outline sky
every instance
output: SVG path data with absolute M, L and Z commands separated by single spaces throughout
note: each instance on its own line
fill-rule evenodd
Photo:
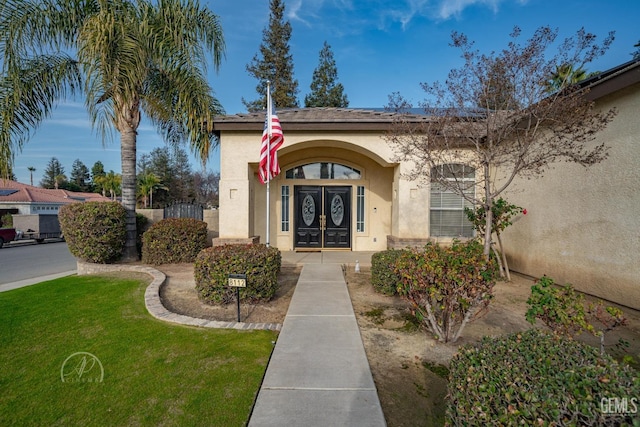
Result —
M 464 33 L 481 52 L 499 51 L 507 45 L 514 26 L 521 27 L 523 43 L 538 27 L 547 25 L 559 30 L 559 40 L 573 36 L 582 26 L 602 41 L 610 31 L 615 31 L 615 41 L 605 55 L 587 67 L 587 71 L 604 71 L 630 60 L 635 44 L 640 40 L 637 19 L 640 14 L 640 0 L 450 0 L 285 0 L 285 17 L 292 25 L 290 48 L 294 65 L 294 78 L 298 80 L 300 106 L 304 106 L 304 98 L 309 92 L 313 71 L 318 66 L 319 54 L 325 40 L 331 46 L 338 71 L 338 82 L 343 84 L 351 108 L 382 108 L 387 104 L 389 95 L 396 91 L 415 104 L 425 98 L 419 83 L 445 80 L 449 71 L 462 65 L 459 51 L 450 45 L 452 31 Z M 79 159 L 90 169 L 96 161 L 101 161 L 107 171 L 121 172 L 118 134 L 105 146 L 92 128 L 81 99 L 62 101 L 51 118 L 42 124 L 20 152 L 15 153 L 14 172 L 19 182 L 30 183 L 29 166 L 36 167 L 32 181 L 37 186 L 51 157 L 57 157 L 70 177 L 73 161 Z M 257 80 L 246 72 L 246 67 L 259 50 L 263 30 L 268 26 L 269 0 L 199 0 L 219 16 L 225 36 L 226 57 L 217 73 L 211 66 L 207 75 L 215 95 L 228 114 L 247 112 L 241 99 L 255 100 Z M 165 144 L 148 121 L 142 121 L 137 142 L 138 156 Z M 219 150 L 214 149 L 207 161 L 206 170 L 219 172 Z M 191 156 L 193 171 L 202 170 L 201 163 Z

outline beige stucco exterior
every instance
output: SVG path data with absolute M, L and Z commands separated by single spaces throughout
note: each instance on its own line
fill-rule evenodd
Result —
M 286 251 L 294 249 L 294 211 L 293 188 L 299 185 L 324 186 L 352 186 L 351 197 L 351 238 L 350 251 L 374 251 L 386 249 L 388 236 L 400 239 L 428 239 L 428 222 L 425 217 L 428 213 L 428 189 L 419 188 L 417 184 L 403 179 L 401 166 L 393 161 L 393 153 L 380 131 L 299 131 L 287 129 L 287 123 L 282 122 L 285 141 L 277 153 L 282 173 L 270 182 L 270 244 Z M 220 134 L 221 161 L 220 200 L 220 242 L 247 239 L 259 236 L 262 243 L 266 242 L 266 186 L 260 183 L 257 176 L 261 138 L 261 131 L 227 131 Z M 331 162 L 348 166 L 361 171 L 360 179 L 333 180 L 285 179 L 285 171 L 291 168 L 315 162 Z M 357 231 L 356 223 L 357 186 L 365 187 L 364 231 Z M 289 186 L 290 195 L 289 216 L 291 223 L 288 231 L 282 231 L 282 186 Z
M 587 168 L 573 164 L 557 164 L 540 179 L 515 181 L 504 198 L 528 210 L 527 215 L 520 217 L 504 234 L 505 249 L 512 269 L 536 277 L 546 275 L 561 283 L 571 282 L 578 290 L 640 310 L 640 153 L 640 82 L 596 99 L 596 107 L 603 109 L 617 108 L 618 114 L 605 130 L 598 135 L 593 145 L 604 143 L 610 147 L 609 159 Z

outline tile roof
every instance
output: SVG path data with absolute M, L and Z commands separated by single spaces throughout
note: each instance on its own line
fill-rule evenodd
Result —
M 2 195 L 10 192 L 4 192 L 0 193 L 0 202 L 27 203 L 44 203 L 67 204 L 79 201 L 110 201 L 110 199 L 97 193 L 74 192 L 60 189 L 47 189 L 36 187 L 10 180 L 4 180 L 0 179 L 0 189 L 13 190 L 18 190 L 6 195 Z
M 277 115 L 280 121 L 287 130 L 387 130 L 397 117 L 397 113 L 371 109 L 361 109 L 325 107 L 309 108 L 277 109 Z M 265 111 L 249 113 L 241 113 L 215 117 L 214 126 L 216 131 L 227 130 L 262 130 L 265 122 Z M 428 117 L 422 114 L 411 114 L 403 118 L 418 121 L 427 121 Z

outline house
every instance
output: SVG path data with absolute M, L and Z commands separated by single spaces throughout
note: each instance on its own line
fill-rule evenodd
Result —
M 474 236 L 474 232 L 463 211 L 465 204 L 462 198 L 433 186 L 426 188 L 404 177 L 411 167 L 395 160 L 395 155 L 384 137 L 394 119 L 393 113 L 370 110 L 341 108 L 314 108 L 277 111 L 286 140 L 278 152 L 281 173 L 270 184 L 269 243 L 284 251 L 327 250 L 378 251 L 397 247 L 420 246 L 430 240 L 449 241 L 453 238 Z M 618 115 L 594 143 L 606 142 L 611 148 L 610 159 L 589 168 L 571 164 L 558 164 L 541 179 L 517 180 L 504 197 L 510 202 L 526 208 L 529 213 L 504 232 L 504 241 L 512 269 L 536 277 L 546 274 L 561 282 L 571 281 L 579 290 L 640 309 L 640 195 L 640 119 L 640 64 L 635 61 L 607 71 L 585 82 L 590 88 L 589 97 L 601 108 L 617 107 Z M 219 236 L 213 244 L 266 241 L 267 191 L 257 176 L 261 141 L 265 120 L 264 112 L 218 116 L 214 125 L 220 139 L 221 162 Z M 460 163 L 465 179 L 476 180 L 476 171 Z M 425 115 L 414 115 L 411 121 L 429 120 Z
M 438 216 L 438 223 L 432 220 L 430 229 L 429 200 L 439 198 L 442 194 L 430 194 L 429 188 L 420 188 L 416 182 L 406 180 L 403 176 L 406 166 L 395 161 L 394 154 L 384 138 L 394 119 L 393 113 L 370 110 L 341 108 L 280 109 L 277 113 L 284 132 L 284 143 L 277 154 L 281 172 L 269 185 L 270 244 L 284 251 L 325 250 L 378 251 L 393 247 L 423 245 L 434 233 L 434 223 L 438 226 L 437 234 L 464 235 L 462 203 L 451 208 L 452 226 L 447 229 Z M 213 243 L 266 242 L 267 188 L 257 178 L 262 133 L 265 121 L 264 112 L 223 116 L 216 119 L 215 128 L 220 138 L 221 162 L 219 236 Z M 414 115 L 413 120 L 425 120 L 426 116 Z
M 640 309 L 640 66 L 639 59 L 621 65 L 582 82 L 582 86 L 589 88 L 588 98 L 594 101 L 597 108 L 608 110 L 615 106 L 617 115 L 604 131 L 598 134 L 593 146 L 604 143 L 609 147 L 609 159 L 587 168 L 569 163 L 557 164 L 540 178 L 529 181 L 525 179 L 516 180 L 504 196 L 508 201 L 527 209 L 528 215 L 519 219 L 502 234 L 511 269 L 536 277 L 546 275 L 561 283 L 571 282 L 576 289 L 636 309 Z
M 47 189 L 36 187 L 10 180 L 6 180 L 0 179 L 0 216 L 6 213 L 26 215 L 38 214 L 43 215 L 57 215 L 60 207 L 67 204 L 75 202 L 94 201 L 109 201 L 109 199 L 97 193 L 85 193 L 75 192 L 59 189 Z

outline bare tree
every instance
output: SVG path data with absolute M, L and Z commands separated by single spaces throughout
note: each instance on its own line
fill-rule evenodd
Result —
M 398 159 L 413 165 L 406 177 L 453 192 L 475 206 L 483 207 L 487 213 L 484 240 L 484 254 L 488 257 L 491 249 L 492 221 L 491 204 L 518 176 L 532 178 L 541 176 L 551 164 L 564 161 L 587 166 L 603 161 L 607 156 L 607 148 L 603 144 L 590 148 L 588 144 L 614 118 L 615 110 L 597 111 L 586 97 L 589 87 L 583 84 L 572 85 L 550 95 L 547 83 L 560 64 L 572 64 L 578 70 L 605 53 L 613 40 L 613 32 L 598 46 L 595 36 L 581 29 L 572 37 L 559 44 L 557 52 L 549 57 L 549 51 L 556 41 L 558 31 L 542 26 L 524 44 L 519 44 L 520 29 L 516 27 L 511 35 L 512 40 L 503 51 L 482 55 L 464 35 L 456 32 L 452 33 L 452 46 L 461 49 L 464 66 L 451 70 L 445 83 L 421 84 L 427 96 L 420 106 L 427 115 L 420 118 L 409 113 L 412 104 L 397 93 L 390 95 L 388 109 L 401 113 L 387 137 Z M 476 179 L 468 180 L 471 171 Z
M 217 207 L 219 202 L 219 188 L 220 174 L 219 172 L 215 172 L 203 170 L 199 172 L 194 173 L 193 179 L 194 183 L 196 197 L 196 201 L 204 205 Z

